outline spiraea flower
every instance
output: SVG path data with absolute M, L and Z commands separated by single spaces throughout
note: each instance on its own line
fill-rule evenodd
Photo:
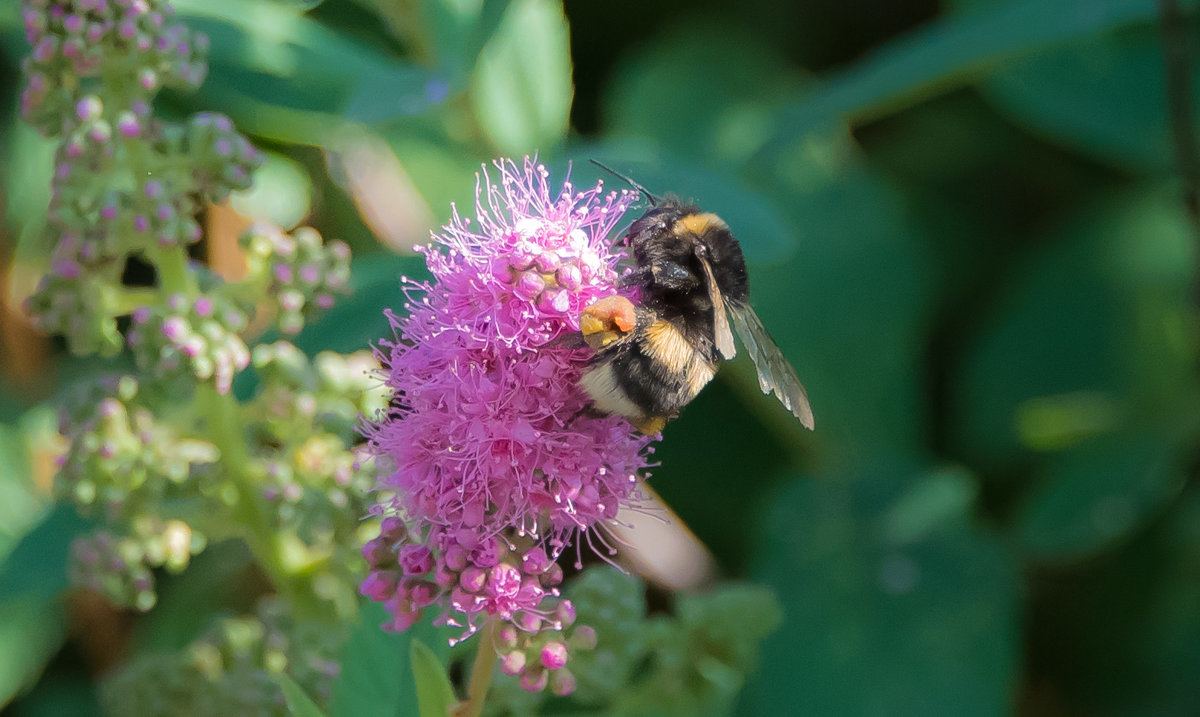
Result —
M 389 606 L 393 629 L 406 629 L 429 608 L 439 611 L 435 622 L 462 627 L 468 636 L 490 615 L 500 623 L 498 643 L 509 670 L 531 689 L 544 688 L 548 671 L 565 675 L 551 686 L 569 692 L 565 630 L 574 622 L 574 608 L 558 594 L 563 572 L 554 561 L 575 539 L 604 543 L 603 525 L 636 496 L 636 477 L 647 465 L 651 442 L 620 418 L 586 416 L 587 399 L 576 385 L 588 354 L 559 339 L 578 332 L 580 312 L 593 301 L 616 292 L 622 251 L 611 235 L 636 195 L 604 191 L 601 184 L 579 192 L 568 182 L 552 191 L 546 168 L 527 158 L 523 163 L 496 161 L 497 179 L 483 173 L 473 218 L 454 213 L 450 222 L 423 251 L 433 280 L 423 283 L 406 280 L 404 316 L 388 314 L 398 337 L 378 349 L 393 396 L 390 410 L 365 427 L 379 464 L 384 532 L 364 549 L 372 571 L 362 587 L 363 593 Z

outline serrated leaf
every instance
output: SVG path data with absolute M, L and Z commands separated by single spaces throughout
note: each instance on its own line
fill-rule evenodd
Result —
M 448 709 L 458 701 L 444 666 L 435 653 L 421 641 L 415 638 L 411 640 L 410 654 L 418 704 L 421 717 L 443 717 L 448 714 Z
M 560 3 L 553 0 L 514 0 L 505 11 L 498 27 L 480 54 L 471 83 L 471 98 L 476 120 L 493 145 L 502 153 L 515 155 L 549 150 L 562 141 L 567 129 L 573 91 L 571 63 L 567 23 Z
M 293 717 L 326 717 L 325 713 L 320 708 L 290 676 L 283 672 L 274 674 L 274 678 L 281 688 L 289 710 Z

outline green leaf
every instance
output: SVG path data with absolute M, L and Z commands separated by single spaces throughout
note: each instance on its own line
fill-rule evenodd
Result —
M 449 653 L 446 630 L 434 629 L 428 620 L 421 621 L 402 634 L 384 631 L 381 626 L 389 617 L 381 604 L 365 601 L 360 606 L 359 621 L 343 650 L 340 673 L 333 687 L 330 714 L 334 717 L 393 717 L 418 714 L 417 694 L 410 677 L 412 671 L 410 642 L 419 637 L 442 659 Z
M 1111 545 L 1158 511 L 1184 485 L 1186 473 L 1175 445 L 1162 433 L 1149 433 L 1142 435 L 1101 436 L 1051 456 L 1037 472 L 1035 490 L 1018 514 L 1016 528 L 1023 551 L 1032 559 L 1045 562 L 1061 562 L 1078 560 Z
M 438 73 L 421 68 L 389 55 L 371 43 L 361 42 L 303 13 L 303 7 L 259 0 L 182 0 L 175 4 L 190 28 L 211 36 L 210 77 L 197 93 L 196 104 L 222 106 L 244 130 L 274 139 L 305 144 L 325 145 L 347 119 L 376 123 L 399 116 L 409 116 L 430 111 L 447 97 L 446 80 Z
M 445 79 L 423 68 L 397 63 L 387 71 L 381 70 L 364 74 L 343 107 L 342 114 L 345 119 L 368 124 L 376 124 L 400 118 L 423 114 L 442 103 L 450 94 L 450 87 Z
M 52 598 L 68 586 L 67 565 L 70 544 L 76 536 L 87 528 L 88 522 L 79 516 L 73 507 L 67 504 L 60 504 L 43 518 L 39 524 L 24 536 L 0 567 L 0 601 L 29 597 L 45 600 Z
M 162 576 L 158 589 L 159 598 L 154 610 L 140 618 L 134 627 L 132 643 L 137 652 L 181 650 L 199 636 L 210 624 L 217 612 L 249 613 L 253 611 L 257 595 L 245 589 L 249 570 L 253 571 L 253 556 L 242 540 L 227 540 L 209 546 L 192 560 L 187 569 L 180 574 Z
M 1036 55 L 1008 63 L 982 85 L 987 97 L 1009 116 L 1063 144 L 1118 164 L 1161 169 L 1173 168 L 1175 162 L 1167 111 L 1163 46 L 1154 3 L 1142 3 L 1144 25 L 1114 28 L 1110 31 L 1074 39 Z M 998 0 L 956 0 L 963 13 L 999 6 Z M 1200 74 L 1192 72 L 1193 103 L 1200 99 Z M 1060 12 L 1060 1 L 1045 3 L 1048 13 Z M 1193 131 L 1200 132 L 1200 116 L 1196 116 Z
M 506 9 L 495 32 L 480 54 L 471 83 L 471 99 L 476 119 L 494 147 L 506 154 L 532 153 L 549 150 L 561 142 L 566 133 L 573 91 L 568 29 L 561 3 L 554 0 L 514 0 Z
M 0 424 L 0 464 L 6 468 L 0 479 L 0 564 L 30 528 L 46 513 L 45 501 L 35 486 L 31 463 L 29 431 L 15 426 Z M 26 423 L 33 423 L 27 419 L 35 415 L 28 412 Z
M 247 219 L 266 221 L 285 228 L 296 227 L 310 212 L 312 207 L 311 200 L 313 191 L 311 179 L 301 164 L 280 154 L 268 151 L 263 153 L 263 164 L 253 173 L 253 183 L 249 189 L 233 193 L 230 198 L 232 208 Z
M 1137 192 L 1086 206 L 1034 243 L 1029 254 L 1017 258 L 986 313 L 978 316 L 978 333 L 966 350 L 955 381 L 952 429 L 958 452 L 994 472 L 1019 470 L 1045 448 L 1063 448 L 1091 436 L 1147 426 L 1190 422 L 1200 390 L 1195 379 L 1195 353 L 1191 343 L 1189 288 L 1192 284 L 1195 247 L 1181 204 L 1171 192 Z
M 467 79 L 483 46 L 495 31 L 509 4 L 509 0 L 434 0 L 421 4 L 420 11 L 433 44 L 437 67 L 449 80 L 452 87 L 456 87 Z
M 32 685 L 47 663 L 58 650 L 65 636 L 66 620 L 61 601 L 56 598 L 35 594 L 28 594 L 0 599 L 0 613 L 4 616 L 0 623 L 0 706 L 7 704 L 18 694 Z
M 325 714 L 294 680 L 285 673 L 281 672 L 273 675 L 282 690 L 290 713 L 295 717 L 325 717 Z
M 793 104 L 771 138 L 757 154 L 764 159 L 780 151 L 782 146 L 840 121 L 864 121 L 879 118 L 939 93 L 982 79 L 1019 58 L 1068 42 L 1132 23 L 1149 21 L 1156 17 L 1156 0 L 1008 0 L 974 12 L 947 15 L 877 50 L 812 95 Z M 1046 92 L 1056 92 L 1062 85 L 1046 86 Z
M 414 638 L 411 642 L 410 653 L 418 703 L 421 717 L 443 717 L 448 714 L 448 709 L 458 701 L 453 687 L 442 662 L 432 650 L 422 642 Z
M 801 477 L 767 499 L 763 536 L 755 553 L 754 577 L 774 588 L 784 604 L 785 624 L 764 643 L 760 670 L 746 686 L 742 714 L 875 715 L 955 714 L 966 717 L 1011 715 L 1019 671 L 1018 567 L 999 539 L 971 525 L 971 505 L 954 499 L 943 503 L 938 520 L 921 533 L 892 534 L 896 511 L 924 511 L 925 496 L 939 472 L 912 470 L 892 459 L 860 474 Z
M 709 165 L 738 165 L 747 158 L 773 131 L 781 98 L 794 96 L 803 81 L 799 73 L 761 43 L 761 38 L 735 27 L 707 22 L 685 21 L 674 23 L 653 42 L 623 55 L 603 102 L 604 118 L 608 136 L 652 139 L 671 155 L 688 158 L 691 163 Z M 755 47 L 756 52 L 747 52 L 746 47 Z

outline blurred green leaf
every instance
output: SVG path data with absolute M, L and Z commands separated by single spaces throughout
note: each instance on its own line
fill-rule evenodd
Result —
M 1023 56 L 1121 26 L 1155 19 L 1157 11 L 1156 0 L 1011 0 L 975 11 L 947 15 L 878 49 L 814 94 L 793 104 L 771 138 L 758 153 L 763 159 L 779 151 L 786 144 L 838 121 L 867 121 L 892 113 L 948 89 L 970 83 Z M 1054 86 L 1045 89 L 1054 93 Z
M 0 564 L 30 528 L 45 512 L 44 499 L 37 494 L 32 473 L 31 458 L 26 433 L 21 427 L 0 424 L 0 464 L 6 467 L 4 475 L 0 477 Z
M 505 10 L 499 25 L 481 52 L 471 82 L 471 99 L 477 121 L 493 145 L 502 153 L 511 154 L 533 153 L 550 150 L 561 142 L 566 132 L 573 91 L 568 30 L 561 3 L 556 0 L 514 0 Z
M 69 547 L 73 539 L 88 526 L 88 522 L 79 516 L 72 505 L 59 504 L 25 535 L 0 566 L 0 601 L 29 598 L 48 600 L 67 587 L 67 563 L 69 555 Z
M 610 136 L 652 138 L 669 153 L 705 165 L 741 163 L 766 140 L 774 128 L 777 110 L 785 98 L 795 94 L 802 79 L 787 63 L 742 29 L 708 22 L 699 23 L 680 21 L 639 52 L 625 54 L 614 73 L 616 80 L 606 93 L 604 105 L 605 122 Z
M 939 290 L 935 250 L 922 237 L 923 227 L 909 209 L 901 192 L 857 162 L 850 162 L 819 185 L 800 184 L 783 176 L 767 190 L 797 233 L 797 248 L 784 264 L 750 267 L 751 302 L 809 391 L 818 429 L 811 436 L 834 450 L 828 461 L 862 462 L 874 451 L 907 453 L 921 446 L 928 428 L 928 394 L 921 368 L 925 350 L 925 329 L 934 313 Z M 742 377 L 743 395 L 765 411 L 778 411 L 774 398 L 759 397 L 748 361 L 729 366 Z
M 388 72 L 369 73 L 360 81 L 343 108 L 342 115 L 345 119 L 370 124 L 375 124 L 423 113 L 440 104 L 448 97 L 450 90 L 446 80 L 418 67 L 398 64 Z
M 897 462 L 852 476 L 826 475 L 795 480 L 769 499 L 753 576 L 774 587 L 784 604 L 785 620 L 781 629 L 766 640 L 760 670 L 745 690 L 743 714 L 881 715 L 898 714 L 1009 715 L 1018 674 L 1019 644 L 1018 576 L 1015 563 L 996 538 L 970 525 L 970 505 L 954 499 L 932 527 L 919 536 L 893 534 L 896 522 L 927 522 L 927 518 L 897 518 L 896 511 L 923 513 L 927 494 L 938 473 L 913 472 Z
M 940 471 L 932 471 L 913 483 L 887 510 L 881 517 L 881 538 L 888 543 L 900 545 L 916 542 L 965 515 L 969 514 L 978 492 L 975 479 L 963 469 L 949 469 Z
M 240 214 L 250 219 L 270 222 L 287 229 L 297 226 L 311 211 L 312 182 L 303 166 L 294 160 L 274 152 L 263 152 L 264 162 L 254 173 L 251 189 L 233 193 L 230 199 L 231 207 Z
M 421 4 L 421 12 L 433 43 L 437 66 L 448 79 L 453 88 L 465 83 L 483 46 L 494 32 L 511 0 L 433 0 Z
M 294 680 L 284 672 L 275 673 L 274 678 L 281 688 L 290 713 L 294 717 L 325 717 L 325 714 Z
M 181 650 L 203 633 L 218 612 L 251 613 L 258 595 L 254 593 L 247 594 L 245 573 L 253 568 L 253 556 L 242 540 L 228 540 L 211 545 L 193 559 L 186 570 L 176 575 L 162 576 L 158 589 L 158 599 L 154 610 L 140 618 L 134 628 L 132 641 L 138 653 Z
M 418 704 L 421 717 L 444 717 L 451 706 L 457 702 L 453 687 L 442 662 L 432 650 L 418 639 L 412 638 L 410 652 Z
M 1139 18 L 1146 24 L 1130 27 L 1115 27 L 1106 32 L 1065 42 L 1034 56 L 1008 63 L 982 86 L 988 96 L 1008 115 L 1061 143 L 1120 164 L 1164 169 L 1173 167 L 1175 162 L 1168 121 L 1163 50 L 1154 3 L 1144 3 L 1151 11 Z M 953 4 L 965 13 L 1000 6 L 998 0 L 957 0 Z M 1194 101 L 1200 98 L 1200 74 L 1192 72 Z M 1052 13 L 1063 0 L 1045 3 Z M 1200 116 L 1196 117 L 1195 131 L 1200 131 Z
M 1037 243 L 1029 254 L 1018 259 L 987 313 L 979 316 L 978 339 L 968 348 L 956 382 L 953 429 L 955 439 L 963 452 L 994 470 L 1012 470 L 1029 461 L 1032 451 L 1056 431 L 1053 425 L 1030 426 L 1031 400 L 1082 393 L 1109 401 L 1104 426 L 1110 430 L 1147 424 L 1166 425 L 1192 415 L 1199 391 L 1194 375 L 1195 353 L 1190 322 L 1189 287 L 1194 280 L 1192 237 L 1180 204 L 1168 193 L 1139 193 L 1088 206 Z M 1068 412 L 1042 412 L 1036 417 L 1042 425 L 1050 418 L 1066 422 L 1057 433 L 1084 437 L 1090 432 Z
M 1039 572 L 1038 601 L 1029 613 L 1030 667 L 1046 685 L 1053 685 L 1056 703 L 1073 712 L 1101 717 L 1134 717 L 1138 715 L 1191 715 L 1200 701 L 1200 685 L 1195 678 L 1200 666 L 1200 573 L 1195 568 L 1200 557 L 1200 492 L 1193 483 L 1160 519 L 1111 552 L 1065 570 L 1045 568 Z
M 98 700 L 92 678 L 81 667 L 77 670 L 63 671 L 56 669 L 46 671 L 32 688 L 17 699 L 5 712 L 6 717 L 59 717 L 81 715 L 101 715 L 103 712 Z
M 1034 491 L 1018 514 L 1016 528 L 1024 553 L 1034 560 L 1061 562 L 1081 559 L 1125 536 L 1149 515 L 1157 513 L 1167 499 L 1178 491 L 1185 479 L 1177 448 L 1168 437 L 1160 433 L 1098 437 L 1054 455 L 1044 462 L 1036 473 Z
M 257 134 L 307 144 L 324 144 L 328 134 L 348 119 L 371 123 L 427 112 L 447 98 L 446 81 L 442 76 L 389 55 L 370 43 L 359 41 L 302 13 L 303 8 L 261 0 L 179 0 L 176 5 L 189 27 L 211 36 L 210 77 L 200 91 L 200 98 L 216 98 L 241 126 Z
M 428 645 L 437 659 L 443 661 L 449 652 L 446 630 L 435 629 L 428 620 L 420 621 L 403 634 L 384 631 L 381 626 L 390 617 L 379 603 L 365 602 L 360 605 L 359 620 L 343 650 L 340 673 L 334 685 L 330 711 L 331 717 L 394 717 L 418 714 L 417 694 L 412 682 L 411 642 L 419 638 Z
M 59 648 L 65 636 L 65 618 L 60 600 L 53 596 L 29 592 L 14 598 L 7 593 L 0 600 L 0 612 L 4 616 L 0 623 L 0 707 L 6 705 L 18 694 L 32 685 L 46 664 Z

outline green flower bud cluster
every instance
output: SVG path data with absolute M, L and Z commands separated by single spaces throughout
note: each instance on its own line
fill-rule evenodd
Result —
M 241 245 L 246 253 L 249 272 L 248 282 L 257 282 L 264 287 L 263 292 L 277 306 L 278 316 L 277 321 L 282 331 L 289 334 L 297 334 L 316 312 L 330 308 L 336 295 L 348 291 L 350 250 L 344 242 L 334 241 L 322 244 L 321 237 L 315 230 L 305 227 L 299 228 L 290 236 L 269 225 L 260 225 L 253 228 L 241 236 Z
M 153 98 L 162 87 L 195 88 L 206 73 L 207 39 L 171 22 L 172 8 L 163 0 L 27 0 L 23 12 L 27 38 L 33 49 L 24 66 L 27 82 L 22 97 L 22 116 L 46 136 L 59 138 L 45 231 L 55 248 L 50 269 L 27 306 L 40 328 L 64 335 L 74 353 L 114 355 L 122 348 L 116 320 L 137 308 L 121 279 L 128 260 L 135 256 L 159 269 L 161 285 L 182 260 L 181 249 L 203 237 L 196 217 L 205 205 L 249 186 L 251 174 L 262 158 L 225 116 L 201 112 L 179 123 L 164 122 L 153 115 Z
M 179 519 L 164 520 L 145 514 L 132 521 L 129 535 L 118 535 L 106 530 L 100 530 L 77 539 L 72 543 L 70 577 L 72 582 L 102 595 L 113 604 L 144 611 L 150 610 L 157 602 L 153 569 L 162 568 L 176 574 L 187 567 L 192 557 L 204 549 L 206 541 L 203 535 L 193 532 L 190 525 Z
M 74 502 L 83 513 L 95 516 L 103 525 L 96 533 L 78 539 L 72 549 L 72 576 L 75 583 L 94 589 L 115 604 L 147 610 L 156 602 L 151 568 L 163 567 L 176 572 L 187 567 L 190 557 L 204 548 L 206 538 L 185 521 L 197 508 L 199 488 L 194 477 L 217 461 L 220 454 L 211 442 L 179 435 L 169 424 L 158 419 L 133 376 L 117 378 L 107 378 L 79 388 L 60 415 L 59 431 L 68 441 L 67 451 L 60 458 L 55 487 L 59 497 Z
M 199 219 L 207 206 L 249 186 L 262 157 L 226 116 L 202 112 L 172 123 L 154 115 L 154 97 L 162 88 L 195 89 L 206 74 L 207 39 L 175 22 L 167 0 L 24 0 L 23 21 L 32 52 L 24 65 L 23 117 L 46 136 L 58 139 L 45 232 L 54 250 L 48 271 L 26 305 L 37 327 L 64 336 L 73 353 L 113 356 L 129 348 L 138 373 L 92 383 L 67 402 L 59 428 L 67 443 L 55 486 L 60 498 L 76 504 L 98 527 L 73 544 L 71 578 L 120 605 L 149 611 L 157 601 L 155 574 L 182 570 L 212 541 L 243 539 L 278 595 L 255 616 L 227 619 L 183 652 L 147 657 L 123 671 L 105 697 L 115 714 L 287 714 L 274 675 L 285 670 L 312 695 L 327 694 L 344 625 L 355 610 L 363 560 L 358 549 L 374 523 L 361 521 L 372 481 L 358 465 L 356 421 L 387 407 L 371 373 L 379 368 L 370 352 L 309 358 L 287 342 L 252 348 L 245 338 L 257 310 L 273 311 L 283 332 L 294 333 L 348 289 L 350 248 L 303 227 L 290 234 L 258 226 L 242 239 L 250 272 L 243 280 L 226 282 L 189 258 L 188 248 L 204 237 Z M 253 361 L 258 389 L 247 401 L 233 395 L 234 381 Z M 125 285 L 131 259 L 149 266 L 152 286 Z M 311 623 L 292 620 L 293 611 L 326 619 Z
M 755 668 L 761 641 L 777 627 L 783 617 L 776 598 L 767 588 L 738 584 L 724 584 L 705 594 L 677 594 L 670 614 L 647 615 L 644 582 L 607 565 L 588 568 L 569 587 L 578 615 L 594 628 L 594 649 L 572 652 L 571 665 L 578 684 L 569 704 L 575 709 L 606 714 L 710 715 L 729 714 L 747 673 Z M 485 713 L 493 716 L 538 714 L 546 695 L 527 692 L 498 679 Z
M 133 326 L 127 335 L 127 342 L 133 350 L 138 368 L 144 373 L 159 380 L 192 377 L 198 381 L 213 381 L 218 392 L 226 393 L 230 390 L 234 376 L 249 365 L 250 357 L 249 349 L 238 333 L 247 326 L 246 314 L 215 292 L 190 301 L 182 294 L 171 295 L 164 307 L 139 307 L 133 314 Z
M 372 375 L 379 367 L 369 350 L 344 356 L 324 351 L 311 360 L 289 342 L 256 345 L 252 360 L 261 385 L 257 396 L 241 409 L 251 441 L 249 471 L 271 511 L 272 529 L 289 538 L 288 566 L 311 576 L 318 596 L 333 603 L 336 613 L 353 614 L 364 563 L 359 547 L 369 526 L 357 517 L 367 513 L 373 476 L 359 466 L 360 457 L 353 448 L 358 439 L 354 429 L 361 415 L 372 415 L 386 406 L 386 395 Z
M 142 655 L 102 683 L 100 698 L 107 714 L 117 717 L 173 717 L 180 714 L 195 717 L 229 717 L 233 715 L 257 715 L 263 717 L 286 717 L 290 714 L 275 676 L 285 673 L 301 685 L 320 704 L 327 704 L 338 670 L 337 659 L 349 630 L 326 622 L 300 621 L 291 617 L 292 608 L 278 600 L 263 600 L 256 616 L 220 619 L 200 638 L 179 652 Z

